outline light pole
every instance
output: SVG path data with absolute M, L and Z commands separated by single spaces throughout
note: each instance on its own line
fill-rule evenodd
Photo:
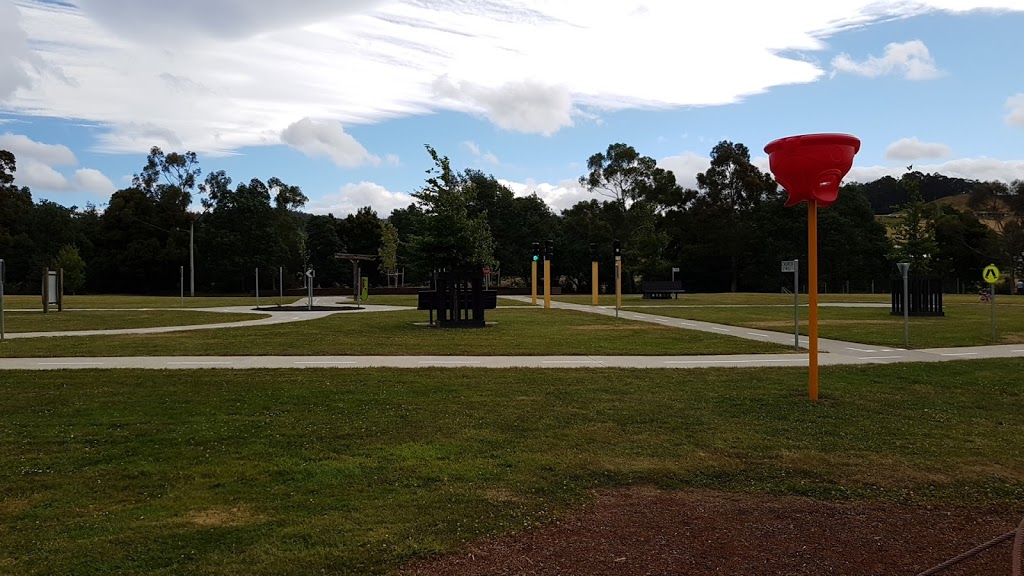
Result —
M 208 209 L 190 223 L 190 281 L 190 297 L 195 297 L 195 285 L 194 281 L 195 277 L 194 268 L 194 231 L 195 225 L 204 216 L 208 213 Z

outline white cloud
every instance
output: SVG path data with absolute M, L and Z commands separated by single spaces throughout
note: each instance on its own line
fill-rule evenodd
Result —
M 591 193 L 580 185 L 577 180 L 563 180 L 556 184 L 544 183 L 538 183 L 532 180 L 528 180 L 524 183 L 498 179 L 500 183 L 508 187 L 518 197 L 524 197 L 535 193 L 550 207 L 557 213 L 569 208 L 581 201 L 595 199 L 602 201 L 606 199 L 595 193 Z
M 100 171 L 93 169 L 78 169 L 74 175 L 74 187 L 80 191 L 101 195 L 108 195 L 113 193 L 116 189 L 111 180 Z
M 299 10 L 293 0 L 252 0 L 241 2 L 236 1 L 182 0 L 166 3 L 140 2 L 136 0 L 79 0 L 83 10 L 110 29 L 144 42 L 155 41 L 175 43 L 193 42 L 205 38 L 238 40 L 281 28 L 290 28 L 316 22 L 322 18 L 356 13 L 383 2 L 379 0 L 303 0 Z
M 33 158 L 19 159 L 15 176 L 15 184 L 19 186 L 26 186 L 33 189 L 56 191 L 65 191 L 69 189 L 69 184 L 66 177 L 46 164 Z
M 406 207 L 414 202 L 413 197 L 407 193 L 390 191 L 377 183 L 363 182 L 345 184 L 338 193 L 325 195 L 319 198 L 313 199 L 306 205 L 305 210 L 317 214 L 326 214 L 330 213 L 340 217 L 357 212 L 360 207 L 372 206 L 379 216 L 383 218 L 388 216 L 393 210 Z
M 924 80 L 938 77 L 940 73 L 926 45 L 918 39 L 901 43 L 891 43 L 886 45 L 883 57 L 871 56 L 861 62 L 857 62 L 847 54 L 840 54 L 832 60 L 833 73 L 844 72 L 871 78 L 888 75 L 900 75 L 910 80 Z
M 664 169 L 672 171 L 675 176 L 677 183 L 685 188 L 692 189 L 697 189 L 696 175 L 706 171 L 710 166 L 710 158 L 691 152 L 684 152 L 682 154 L 668 157 L 658 160 L 658 166 Z
M 548 85 L 533 80 L 509 82 L 492 88 L 465 81 L 454 83 L 446 75 L 437 79 L 433 87 L 439 97 L 453 101 L 454 107 L 486 116 L 499 127 L 507 130 L 528 133 L 536 133 L 549 136 L 562 128 L 572 126 L 573 106 L 571 96 L 566 86 Z
M 281 134 L 282 141 L 311 157 L 325 156 L 331 159 L 338 166 L 352 168 L 369 163 L 378 165 L 381 159 L 372 155 L 353 137 L 345 132 L 340 123 L 329 121 L 316 121 L 306 118 L 287 127 Z
M 548 135 L 607 110 L 727 104 L 776 86 L 813 82 L 825 73 L 819 64 L 793 51 L 824 50 L 824 39 L 851 26 L 938 9 L 956 11 L 977 8 L 1024 9 L 1020 2 L 931 0 L 909 3 L 899 0 L 801 0 L 780 11 L 775 3 L 746 3 L 738 20 L 734 3 L 647 0 L 639 10 L 635 3 L 612 3 L 596 11 L 591 0 L 490 0 L 486 2 L 398 0 L 307 0 L 300 9 L 287 0 L 187 0 L 159 3 L 130 0 L 83 0 L 57 3 L 40 0 L 20 0 L 17 9 L 0 0 L 0 100 L 9 92 L 6 108 L 11 113 L 82 120 L 109 127 L 96 145 L 101 151 L 145 153 L 152 144 L 224 155 L 245 146 L 276 145 L 297 118 L 314 118 L 350 126 L 449 109 L 484 116 L 501 129 Z M 905 45 L 903 56 L 892 65 L 907 75 L 928 75 L 930 57 Z M 351 161 L 351 156 L 320 143 L 318 152 Z M 714 45 L 714 57 L 674 57 L 669 55 L 705 54 Z M 848 60 L 854 68 L 878 66 Z M 610 50 L 612 43 L 630 50 Z
M 74 174 L 71 181 L 53 167 L 72 167 L 78 165 L 78 160 L 72 151 L 66 146 L 37 142 L 24 135 L 7 133 L 0 136 L 0 148 L 14 153 L 17 161 L 16 180 L 17 185 L 39 190 L 60 192 L 75 191 L 105 195 L 114 192 L 116 188 L 109 178 L 96 169 L 86 168 L 78 169 Z
M 24 135 L 17 135 L 9 133 L 0 135 L 0 148 L 12 152 L 20 163 L 24 159 L 33 159 L 52 166 L 75 166 L 78 162 L 74 154 L 67 146 L 47 144 L 34 141 Z
M 985 181 L 998 180 L 1006 182 L 1011 182 L 1015 180 L 1024 179 L 1024 160 L 1001 160 L 982 157 L 980 158 L 960 158 L 937 164 L 913 164 L 913 170 L 925 173 L 937 173 L 950 177 L 955 177 Z M 845 179 L 845 181 L 860 182 L 869 182 L 885 176 L 899 177 L 906 172 L 906 166 L 859 166 L 855 165 Z
M 32 86 L 31 78 L 26 70 L 26 64 L 31 61 L 33 57 L 28 47 L 27 37 L 20 24 L 21 13 L 14 5 L 6 0 L 0 0 L 0 101 L 4 100 L 13 94 L 20 88 L 28 88 Z
M 888 146 L 885 151 L 886 158 L 892 160 L 903 160 L 901 161 L 924 159 L 943 158 L 951 156 L 953 153 L 952 149 L 947 145 L 939 143 L 931 143 L 923 142 L 915 137 L 910 138 L 904 138 L 897 141 Z
M 499 165 L 500 161 L 497 156 L 490 151 L 482 151 L 479 145 L 472 141 L 464 141 L 462 144 L 473 156 L 483 163 L 494 165 Z
M 1024 93 L 1020 93 L 1007 98 L 1006 106 L 1009 112 L 1006 118 L 1007 123 L 1012 126 L 1024 128 Z

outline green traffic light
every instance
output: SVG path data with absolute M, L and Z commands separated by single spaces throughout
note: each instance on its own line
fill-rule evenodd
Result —
M 540 258 L 536 255 L 533 256 L 533 261 L 538 261 L 539 259 Z

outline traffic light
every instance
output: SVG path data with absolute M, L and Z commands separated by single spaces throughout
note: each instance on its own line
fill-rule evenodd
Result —
M 535 262 L 540 260 L 540 244 L 537 242 L 533 242 L 531 248 L 532 246 L 532 260 Z
M 621 258 L 621 242 L 618 240 L 613 240 L 613 255 L 617 260 Z
M 545 260 L 553 260 L 554 253 L 553 240 L 544 240 L 544 247 L 545 253 L 544 251 Z
M 598 254 L 598 243 L 589 243 L 590 251 L 591 261 L 597 261 L 599 257 Z

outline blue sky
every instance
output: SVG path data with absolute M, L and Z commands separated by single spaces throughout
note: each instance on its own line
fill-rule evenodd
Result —
M 713 145 L 723 139 L 744 142 L 764 168 L 763 145 L 778 137 L 811 132 L 849 132 L 863 139 L 850 179 L 864 181 L 914 168 L 977 179 L 1024 180 L 1024 67 L 1017 38 L 1024 27 L 1024 0 L 832 1 L 694 3 L 672 0 L 602 3 L 580 0 L 438 0 L 429 4 L 412 0 L 306 0 L 301 11 L 285 0 L 181 0 L 173 4 L 123 0 L 0 0 L 0 148 L 14 151 L 19 159 L 18 183 L 32 187 L 35 196 L 67 205 L 104 204 L 142 167 L 149 147 L 198 152 L 204 173 L 223 169 L 236 181 L 275 176 L 304 188 L 312 212 L 342 215 L 369 204 L 382 215 L 409 203 L 431 163 L 422 145 L 429 143 L 459 168 L 478 168 L 506 182 L 518 195 L 536 192 L 558 211 L 592 195 L 575 184 L 589 156 L 616 142 L 626 142 L 675 172 L 679 182 L 692 187 Z

